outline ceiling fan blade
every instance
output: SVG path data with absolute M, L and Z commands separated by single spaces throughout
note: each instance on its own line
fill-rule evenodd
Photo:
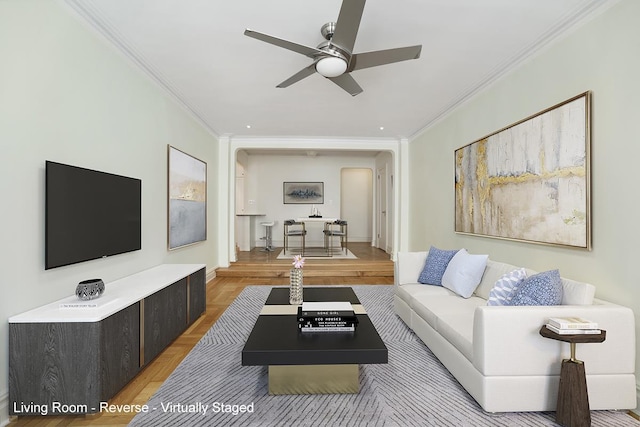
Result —
M 247 29 L 244 31 L 244 35 L 269 43 L 274 45 L 280 47 L 299 53 L 312 58 L 319 54 L 323 54 L 324 52 L 316 48 L 302 45 L 272 36 L 262 33 L 254 31 L 250 29 Z
M 356 82 L 351 75 L 346 73 L 336 77 L 328 78 L 344 90 L 348 92 L 350 95 L 355 96 L 364 91 Z
M 364 8 L 366 0 L 343 0 L 336 25 L 335 31 L 331 40 L 331 43 L 350 53 L 352 52 L 355 42 Z
M 292 76 L 275 87 L 281 88 L 285 88 L 311 75 L 316 72 L 315 67 L 315 62 L 309 66 L 304 68 L 297 73 Z
M 392 63 L 419 58 L 420 56 L 422 46 L 420 45 L 406 47 L 361 53 L 352 55 L 349 68 L 349 71 L 357 70 Z

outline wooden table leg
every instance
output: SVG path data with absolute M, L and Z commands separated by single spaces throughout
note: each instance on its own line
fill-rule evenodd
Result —
M 562 360 L 562 362 L 556 413 L 556 422 L 566 427 L 590 427 L 591 421 L 584 363 L 574 358 Z

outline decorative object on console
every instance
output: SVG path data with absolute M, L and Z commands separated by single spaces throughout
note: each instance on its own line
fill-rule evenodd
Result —
M 455 232 L 514 240 L 591 249 L 590 184 L 590 92 L 585 92 L 472 143 L 455 150 Z
M 171 146 L 168 146 L 168 218 L 169 222 L 168 233 L 168 249 L 174 249 L 206 240 L 207 236 L 206 220 L 207 216 L 206 194 L 207 190 L 207 167 L 206 163 Z
M 450 261 L 459 250 L 441 250 L 431 245 L 422 271 L 420 274 L 418 281 L 420 283 L 441 286 L 442 284 L 442 277 Z
M 324 204 L 324 182 L 283 182 L 283 204 Z
M 322 218 L 322 216 L 319 211 L 315 205 L 312 205 L 311 213 L 309 216 L 309 218 Z
M 303 300 L 303 268 L 305 260 L 301 255 L 297 255 L 293 257 L 293 266 L 295 267 L 290 270 L 290 296 L 289 301 L 291 305 L 298 305 L 302 304 Z
M 105 289 L 104 283 L 102 279 L 90 279 L 79 282 L 76 288 L 76 295 L 80 300 L 85 301 L 91 300 L 97 298 L 103 294 Z

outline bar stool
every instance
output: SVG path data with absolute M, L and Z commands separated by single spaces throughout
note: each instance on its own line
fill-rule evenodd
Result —
M 272 245 L 272 228 L 275 224 L 275 221 L 264 221 L 259 224 L 265 227 L 265 234 L 261 239 L 261 240 L 265 240 L 265 247 L 261 250 L 264 251 L 269 252 L 274 250 L 273 246 Z

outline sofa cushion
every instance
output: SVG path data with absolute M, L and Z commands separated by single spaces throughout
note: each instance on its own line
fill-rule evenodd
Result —
M 424 267 L 419 277 L 418 282 L 420 283 L 441 286 L 442 277 L 449 262 L 458 251 L 456 250 L 442 250 L 431 246 L 425 261 Z
M 509 305 L 517 306 L 540 305 L 538 306 L 559 305 L 562 303 L 563 291 L 562 281 L 558 270 L 552 270 L 533 275 L 525 279 L 514 295 Z
M 515 293 L 526 277 L 526 271 L 523 267 L 515 270 L 505 273 L 501 278 L 497 280 L 493 288 L 490 292 L 487 304 L 491 306 L 508 305 Z
M 465 299 L 442 287 L 427 287 L 425 288 L 438 289 L 447 293 L 446 295 L 428 294 L 424 293 L 416 295 L 413 301 L 412 308 L 416 315 L 420 317 L 439 332 L 438 323 L 443 316 L 469 314 L 469 326 L 472 327 L 473 323 L 473 314 L 476 307 L 485 305 L 485 301 L 476 297 Z
M 490 291 L 494 286 L 496 281 L 500 279 L 504 274 L 518 268 L 519 267 L 510 264 L 494 261 L 489 259 L 479 286 L 475 290 L 474 294 L 488 301 Z
M 437 320 L 437 329 L 439 333 L 471 362 L 473 362 L 473 330 L 474 310 L 468 310 L 466 311 L 457 313 L 450 315 L 442 315 Z
M 395 291 L 396 295 L 401 299 L 406 302 L 409 306 L 413 308 L 415 304 L 414 303 L 415 298 L 419 296 L 424 296 L 427 298 L 434 296 L 448 296 L 452 294 L 450 291 L 442 287 L 430 286 L 426 286 L 422 284 L 406 284 L 408 285 L 398 286 Z
M 595 291 L 595 286 L 587 283 L 579 282 L 569 279 L 562 279 L 563 289 L 563 294 L 562 305 L 592 305 L 593 303 Z
M 464 298 L 469 298 L 479 284 L 485 269 L 489 255 L 471 255 L 463 248 L 453 256 L 448 264 L 442 277 L 442 286 L 453 291 Z

